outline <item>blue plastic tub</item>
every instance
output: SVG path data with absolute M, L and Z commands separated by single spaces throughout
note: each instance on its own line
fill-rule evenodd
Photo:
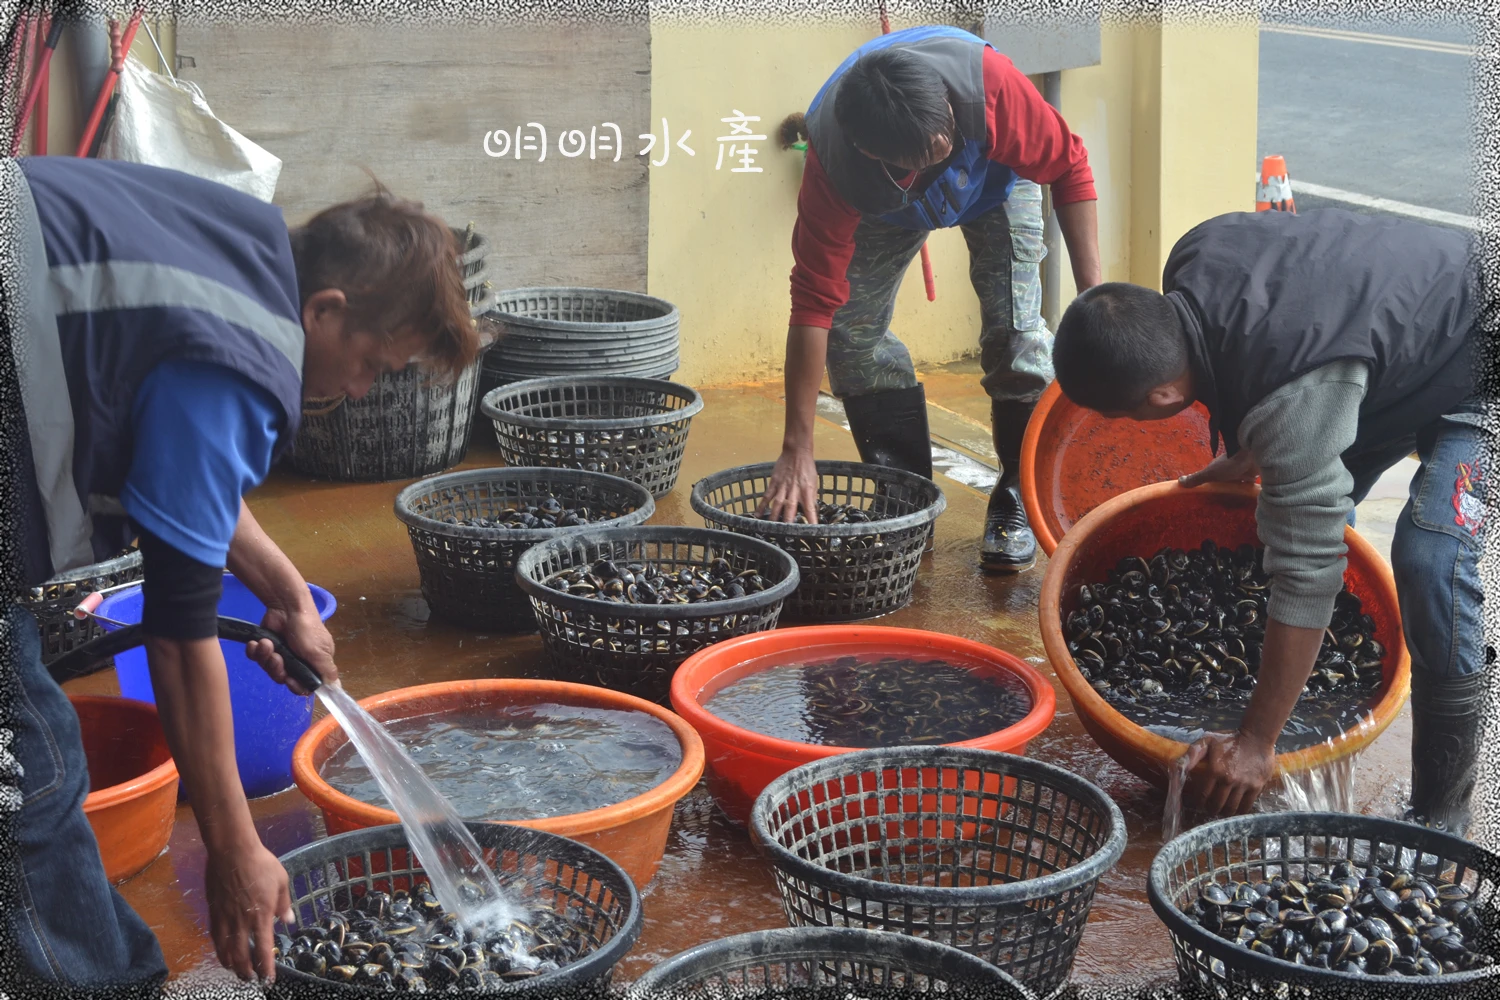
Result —
M 220 640 L 228 671 L 238 772 L 247 797 L 254 798 L 281 792 L 293 784 L 291 761 L 294 744 L 310 726 L 314 698 L 298 696 L 270 679 L 258 664 L 246 657 L 244 643 Z M 155 703 L 144 647 L 137 647 L 114 657 L 121 696 Z M 226 573 L 218 611 L 220 615 L 259 624 L 267 608 L 234 575 Z M 101 616 L 131 625 L 141 620 L 143 596 L 139 585 L 109 595 L 96 612 Z M 322 588 L 308 584 L 321 618 L 326 622 L 338 605 L 332 594 Z M 116 627 L 101 623 L 107 631 Z

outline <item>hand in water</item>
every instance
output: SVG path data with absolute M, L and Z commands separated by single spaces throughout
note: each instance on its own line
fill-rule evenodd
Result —
M 1231 457 L 1226 453 L 1222 453 L 1213 459 L 1210 464 L 1197 472 L 1179 477 L 1179 485 L 1190 488 L 1212 482 L 1253 482 L 1261 474 L 1253 454 L 1247 449 L 1242 448 Z
M 799 508 L 811 524 L 817 524 L 816 503 L 819 491 L 819 479 L 812 452 L 784 450 L 775 465 L 766 492 L 758 509 L 762 513 L 769 512 L 773 519 L 786 522 L 795 521 Z
M 281 635 L 289 648 L 318 674 L 325 684 L 338 682 L 338 673 L 334 658 L 335 645 L 331 635 L 318 615 L 313 611 L 286 612 L 278 608 L 270 608 L 262 620 L 262 627 Z M 299 695 L 312 694 L 288 676 L 283 659 L 268 640 L 254 640 L 246 645 L 246 655 L 261 666 L 271 678 Z
M 209 909 L 210 930 L 219 962 L 245 981 L 256 975 L 265 980 L 275 979 L 275 967 L 272 953 L 274 942 L 274 921 L 279 918 L 290 924 L 292 911 L 287 873 L 276 857 L 257 841 L 252 847 L 224 855 L 210 855 L 205 872 L 205 892 Z
M 1259 796 L 1274 774 L 1274 748 L 1249 739 L 1242 734 L 1224 735 L 1210 734 L 1195 742 L 1186 753 L 1187 784 L 1182 795 L 1185 803 L 1208 815 L 1236 815 L 1250 811 Z

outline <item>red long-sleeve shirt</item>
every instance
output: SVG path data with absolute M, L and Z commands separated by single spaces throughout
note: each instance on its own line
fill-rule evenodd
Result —
M 1040 184 L 1050 184 L 1054 206 L 1097 198 L 1084 143 L 1008 58 L 986 46 L 982 66 L 987 108 L 986 157 L 1012 169 L 1017 175 Z M 809 146 L 798 201 L 798 217 L 791 240 L 795 264 L 791 274 L 791 324 L 830 328 L 834 313 L 848 301 L 847 268 L 854 251 L 853 238 L 861 216 L 837 192 L 813 150 Z

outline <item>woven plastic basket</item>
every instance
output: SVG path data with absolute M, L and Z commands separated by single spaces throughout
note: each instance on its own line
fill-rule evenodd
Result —
M 604 854 L 561 836 L 507 824 L 468 823 L 489 864 L 515 901 L 559 912 L 584 934 L 591 951 L 556 971 L 512 984 L 501 992 L 551 996 L 605 993 L 619 960 L 628 952 L 641 930 L 642 912 L 638 892 L 623 870 Z M 347 911 L 368 892 L 408 890 L 423 877 L 422 868 L 408 849 L 404 830 L 399 824 L 359 830 L 320 840 L 288 853 L 280 859 L 289 876 L 295 927 L 289 929 L 278 922 L 275 930 L 295 936 L 295 928 L 310 925 L 333 911 Z M 369 995 L 374 991 L 314 978 L 287 966 L 278 965 L 275 992 L 290 996 L 333 995 Z
M 795 989 L 798 995 L 834 998 L 944 994 L 999 1000 L 1031 1000 L 1031 994 L 1000 969 L 950 946 L 907 936 L 853 928 L 784 928 L 747 933 L 707 943 L 676 955 L 650 970 L 630 987 L 627 1000 L 722 998 L 770 1000 Z
M 88 594 L 142 580 L 143 562 L 139 550 L 131 549 L 111 559 L 59 574 L 41 585 L 19 595 L 18 602 L 36 617 L 41 632 L 42 662 L 47 664 L 103 634 L 103 630 L 91 617 L 81 621 L 74 617 L 73 611 Z
M 1254 994 L 1272 997 L 1494 997 L 1500 990 L 1500 965 L 1438 976 L 1362 975 L 1300 965 L 1255 952 L 1204 928 L 1183 911 L 1208 883 L 1257 882 L 1281 878 L 1312 885 L 1345 858 L 1361 869 L 1373 863 L 1401 867 L 1431 881 L 1446 880 L 1466 887 L 1483 932 L 1472 942 L 1480 952 L 1500 961 L 1500 856 L 1472 843 L 1420 826 L 1382 818 L 1332 813 L 1269 813 L 1217 820 L 1188 831 L 1161 848 L 1151 868 L 1147 887 L 1151 906 L 1170 932 L 1181 985 L 1193 994 L 1224 999 Z
M 1119 860 L 1127 837 L 1121 811 L 1100 788 L 1066 771 L 1028 758 L 969 748 L 943 746 L 860 750 L 794 768 L 768 785 L 752 808 L 751 823 L 757 843 L 772 862 L 786 917 L 791 925 L 851 926 L 899 932 L 946 943 L 995 964 L 1038 995 L 1046 995 L 1066 980 L 1082 937 L 1098 879 Z
M 797 587 L 798 571 L 790 556 L 765 542 L 729 533 L 697 528 L 640 526 L 573 532 L 538 544 L 519 557 L 516 580 L 530 598 L 549 661 L 559 679 L 593 683 L 666 705 L 672 674 L 684 659 L 700 648 L 735 636 L 775 628 L 784 599 Z M 691 604 L 637 605 L 567 594 L 545 586 L 545 580 L 560 570 L 589 565 L 605 557 L 619 565 L 655 563 L 666 573 L 705 565 L 716 558 L 724 558 L 736 572 L 755 569 L 768 584 L 765 590 L 737 598 Z
M 854 506 L 879 519 L 861 523 L 796 524 L 751 518 L 765 494 L 774 465 L 769 463 L 737 467 L 706 477 L 693 486 L 690 502 L 707 526 L 761 538 L 792 554 L 798 564 L 802 582 L 784 605 L 786 618 L 797 621 L 848 622 L 885 615 L 909 604 L 931 525 L 946 507 L 946 499 L 935 482 L 903 470 L 850 462 L 818 461 L 819 498 L 827 503 Z
M 367 396 L 359 400 L 345 399 L 328 413 L 304 414 L 287 460 L 293 469 L 308 477 L 357 482 L 409 479 L 440 472 L 461 462 L 466 452 L 477 402 L 482 355 L 454 379 L 435 378 L 419 364 L 378 377 Z M 484 236 L 474 233 L 466 250 L 458 257 L 472 316 L 479 318 L 492 310 L 497 298 L 485 279 L 490 243 Z M 463 231 L 453 231 L 462 240 Z
M 620 375 L 661 378 L 668 376 L 678 368 L 679 312 L 672 304 L 652 296 L 606 289 L 569 287 L 533 287 L 499 292 L 493 314 L 504 327 L 507 335 L 485 358 L 481 380 L 481 394 L 497 386 L 520 380 L 569 374 Z
M 463 625 L 507 632 L 535 631 L 537 623 L 530 602 L 515 582 L 515 564 L 520 555 L 534 544 L 562 534 L 608 525 L 617 527 L 644 523 L 655 510 L 654 500 L 643 487 L 617 477 L 573 470 L 534 468 L 502 468 L 451 473 L 416 482 L 398 494 L 394 506 L 396 516 L 407 526 L 421 577 L 422 593 L 434 615 Z M 593 516 L 609 519 L 580 527 L 518 529 L 468 526 L 449 522 L 493 517 L 504 508 L 536 502 L 552 496 L 568 507 L 587 506 Z
M 658 499 L 670 493 L 676 484 L 692 417 L 704 407 L 700 394 L 686 386 L 661 380 L 627 377 L 563 377 L 522 381 L 492 390 L 481 401 L 481 411 L 493 421 L 500 451 L 508 465 L 574 468 L 620 476 L 645 486 Z

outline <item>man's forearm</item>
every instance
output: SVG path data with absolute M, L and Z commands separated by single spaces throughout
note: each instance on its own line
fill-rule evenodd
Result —
M 234 748 L 233 723 L 226 668 L 218 639 L 178 640 L 148 637 L 146 645 L 153 689 L 167 743 L 186 789 L 206 848 L 213 856 L 242 850 L 259 841 L 238 774 Z
M 311 594 L 304 579 L 294 565 L 259 525 L 242 498 L 239 518 L 227 559 L 227 568 L 266 605 L 286 611 L 315 610 Z
M 1074 202 L 1056 206 L 1055 210 L 1072 265 L 1077 291 L 1082 292 L 1102 282 L 1102 274 L 1098 244 L 1097 202 L 1092 200 Z
M 1324 634 L 1322 629 L 1293 627 L 1271 619 L 1266 626 L 1257 683 L 1240 725 L 1241 736 L 1263 747 L 1273 747 L 1298 700 L 1315 664 Z
M 783 450 L 812 450 L 817 401 L 826 362 L 828 330 L 809 326 L 791 326 L 788 333 L 784 379 L 786 405 Z

